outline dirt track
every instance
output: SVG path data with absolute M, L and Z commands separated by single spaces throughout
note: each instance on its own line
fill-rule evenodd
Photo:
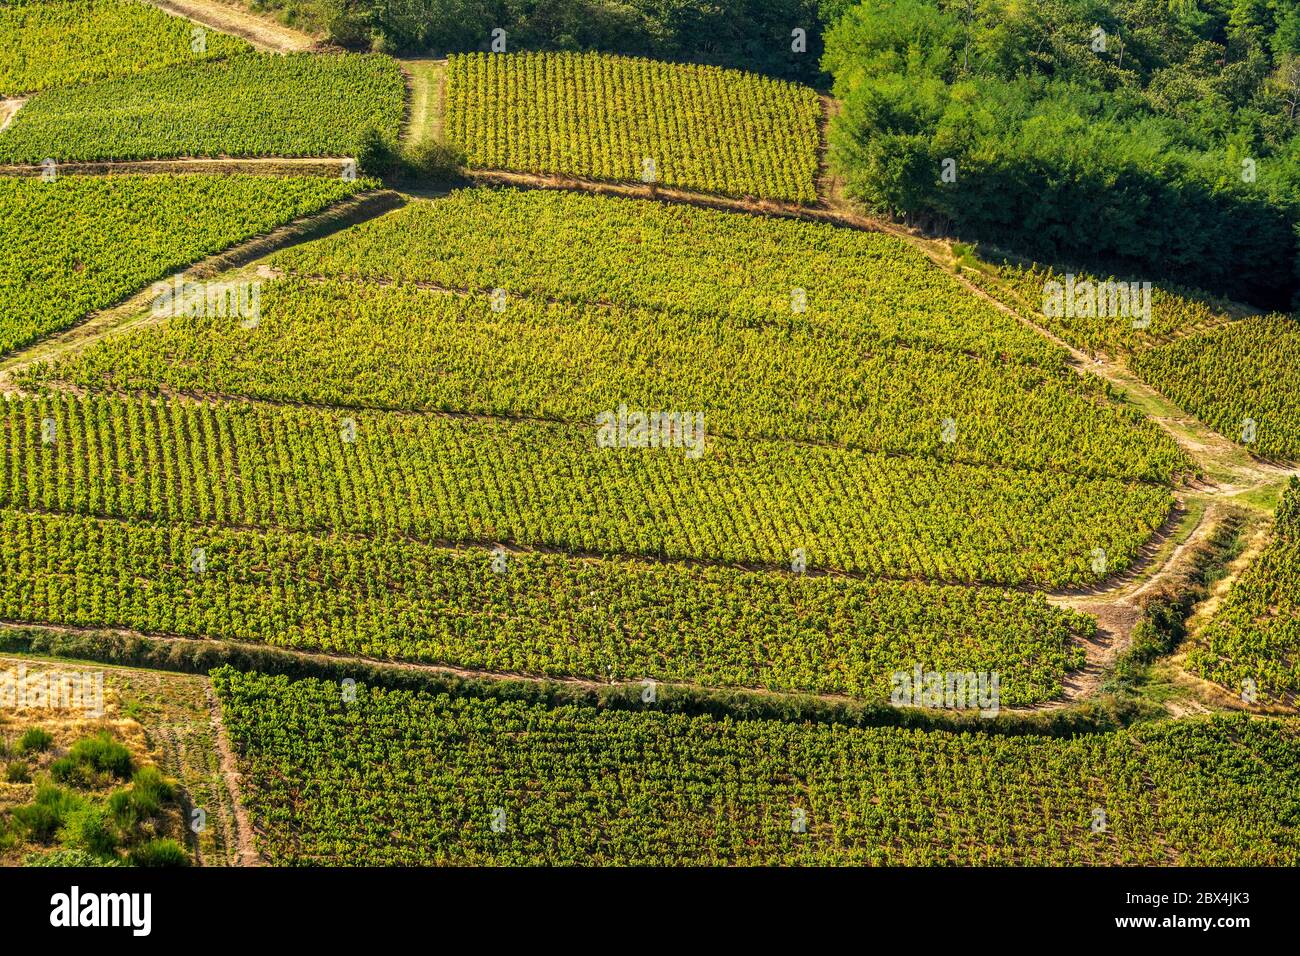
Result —
M 317 39 L 307 34 L 282 25 L 267 18 L 257 16 L 247 11 L 216 0 L 145 0 L 151 4 L 165 11 L 219 31 L 240 37 L 261 50 L 282 53 L 311 50 L 319 45 Z

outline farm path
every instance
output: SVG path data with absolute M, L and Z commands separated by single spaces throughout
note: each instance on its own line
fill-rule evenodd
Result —
M 206 690 L 211 716 L 221 775 L 227 788 L 234 814 L 236 835 L 235 856 L 237 866 L 266 866 L 256 848 L 253 835 L 253 829 L 244 806 L 242 787 L 238 764 L 226 733 L 220 703 L 210 685 Z
M 318 48 L 320 43 L 315 37 L 253 13 L 245 9 L 215 0 L 145 0 L 152 5 L 170 14 L 184 18 L 203 26 L 240 37 L 263 51 L 283 53 L 307 51 Z

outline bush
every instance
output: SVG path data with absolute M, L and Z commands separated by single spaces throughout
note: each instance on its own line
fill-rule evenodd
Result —
M 151 841 L 130 851 L 129 856 L 130 865 L 140 867 L 181 867 L 190 865 L 190 859 L 186 849 L 173 839 L 160 839 Z
M 20 831 L 36 842 L 48 842 L 64 823 L 65 819 L 82 806 L 83 802 L 75 796 L 48 782 L 38 784 L 33 803 L 15 807 L 12 816 Z
M 111 856 L 117 848 L 117 837 L 107 806 L 86 804 L 68 813 L 63 826 L 59 832 L 60 841 L 69 849 L 79 849 L 98 856 Z
M 373 127 L 367 127 L 358 138 L 355 158 L 359 171 L 364 174 L 382 177 L 393 176 L 398 170 L 401 158 L 397 150 L 381 131 Z
M 130 802 L 141 819 L 155 816 L 161 808 L 162 804 L 172 799 L 174 795 L 173 784 L 163 776 L 156 766 L 143 767 L 135 774 L 129 796 Z
M 62 817 L 57 808 L 36 803 L 16 807 L 12 812 L 13 819 L 21 832 L 25 833 L 28 838 L 36 842 L 44 843 L 49 841 L 62 824 Z
M 44 867 L 88 867 L 121 866 L 118 860 L 98 857 L 80 849 L 63 848 L 29 855 L 23 862 L 23 866 Z
M 30 770 L 25 761 L 10 761 L 6 766 L 6 781 L 10 783 L 27 783 L 31 780 Z
M 77 741 L 69 751 L 68 758 L 78 764 L 125 779 L 131 775 L 133 764 L 130 751 L 106 731 L 97 735 Z
M 404 149 L 402 158 L 403 174 L 412 178 L 446 182 L 456 178 L 465 160 L 463 152 L 448 144 L 436 141 L 430 141 L 413 145 Z
M 53 736 L 48 732 L 39 728 L 31 728 L 25 732 L 20 740 L 19 747 L 21 753 L 29 753 L 48 750 L 53 742 Z

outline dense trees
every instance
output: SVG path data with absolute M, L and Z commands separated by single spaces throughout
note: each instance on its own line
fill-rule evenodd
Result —
M 1261 12 L 1255 28 L 1233 23 L 1231 12 L 1216 4 L 1175 16 L 1152 0 L 1115 0 L 1105 5 L 1064 0 L 1022 8 L 996 0 L 887 0 L 852 7 L 829 34 L 826 61 L 846 109 L 832 128 L 832 150 L 852 193 L 878 209 L 944 225 L 1048 261 L 1078 262 L 1151 278 L 1168 278 L 1273 306 L 1290 302 L 1295 256 L 1297 130 L 1288 100 L 1293 18 L 1288 8 Z

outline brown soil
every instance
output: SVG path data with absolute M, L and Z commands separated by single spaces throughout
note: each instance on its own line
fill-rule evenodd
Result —
M 261 50 L 280 53 L 304 51 L 316 48 L 320 44 L 316 38 L 240 8 L 212 0 L 145 0 L 153 5 L 169 13 L 225 33 L 240 37 Z
M 253 836 L 253 829 L 244 808 L 241 779 L 236 759 L 226 734 L 221 714 L 220 702 L 209 685 L 207 692 L 211 712 L 216 745 L 222 776 L 228 789 L 235 820 L 236 840 L 236 866 L 262 866 L 266 865 L 256 848 Z

